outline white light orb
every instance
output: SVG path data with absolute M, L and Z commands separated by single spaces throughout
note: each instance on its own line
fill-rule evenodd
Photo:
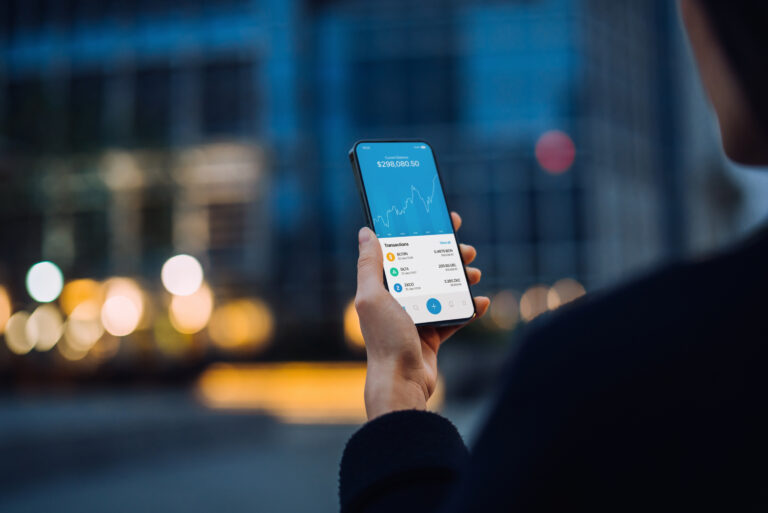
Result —
M 26 277 L 26 284 L 29 295 L 35 300 L 42 303 L 47 303 L 55 300 L 61 293 L 63 286 L 63 276 L 61 270 L 54 263 L 47 261 L 43 261 L 32 266 L 29 270 Z
M 18 355 L 26 354 L 34 347 L 35 341 L 31 340 L 27 337 L 27 326 L 30 315 L 27 312 L 19 311 L 12 315 L 6 324 L 5 331 L 5 340 L 8 347 L 11 352 Z
M 126 336 L 133 332 L 137 327 L 141 318 L 141 313 L 134 302 L 130 298 L 120 295 L 116 295 L 107 299 L 101 309 L 101 321 L 106 331 L 115 336 Z
M 26 338 L 34 344 L 35 349 L 42 352 L 50 350 L 59 340 L 63 331 L 63 319 L 58 309 L 49 303 L 38 307 L 29 317 L 26 326 Z
M 203 270 L 201 265 L 198 260 L 189 255 L 183 254 L 169 258 L 162 267 L 161 276 L 162 282 L 165 288 L 171 293 L 178 296 L 188 296 L 195 293 L 200 287 L 203 281 Z

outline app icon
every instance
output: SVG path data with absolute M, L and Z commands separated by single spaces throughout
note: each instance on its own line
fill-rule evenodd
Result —
M 395 277 L 399 275 L 399 273 L 398 269 L 393 267 L 394 268 L 390 268 L 390 274 L 394 277 Z
M 403 288 L 401 284 L 397 283 L 395 283 L 393 287 L 396 293 L 397 292 L 401 292 Z
M 442 309 L 442 305 L 441 304 L 438 300 L 434 298 L 430 298 L 427 302 L 426 305 L 429 312 L 435 315 L 440 313 Z
M 386 255 L 387 260 L 388 260 L 391 262 L 395 260 L 395 256 L 392 252 L 388 252 Z

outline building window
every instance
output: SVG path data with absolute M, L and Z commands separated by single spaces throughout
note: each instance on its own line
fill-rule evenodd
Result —
M 102 117 L 103 112 L 104 79 L 102 75 L 90 74 L 92 75 L 76 75 L 70 80 L 69 97 L 69 127 L 68 134 L 71 148 L 76 151 L 86 150 L 96 147 L 101 143 L 103 135 Z
M 208 136 L 239 135 L 252 131 L 254 124 L 255 85 L 254 70 L 253 64 L 245 61 L 235 60 L 231 61 L 219 61 L 210 63 L 203 68 L 203 132 Z
M 357 62 L 353 65 L 354 88 L 354 113 L 358 126 L 372 128 L 403 125 L 424 125 L 456 122 L 455 59 L 449 56 L 410 57 L 399 56 L 395 58 L 365 60 Z
M 141 234 L 145 258 L 154 264 L 163 258 L 173 246 L 173 202 L 169 191 L 163 190 L 145 191 L 141 213 Z
M 47 150 L 53 136 L 53 132 L 57 121 L 63 117 L 60 112 L 56 112 L 54 98 L 45 82 L 39 79 L 23 79 L 11 81 L 7 85 L 7 90 L 5 98 L 5 115 L 3 131 L 15 147 L 21 151 L 32 151 L 36 153 Z
M 74 242 L 76 250 L 76 258 L 74 264 L 76 272 L 85 275 L 92 273 L 96 270 L 104 270 L 107 259 L 109 234 L 108 218 L 102 210 L 84 210 L 73 213 Z
M 169 67 L 158 67 L 140 70 L 136 73 L 133 129 L 135 142 L 143 146 L 159 146 L 167 143 L 169 139 L 171 108 L 170 104 L 171 98 L 171 73 Z

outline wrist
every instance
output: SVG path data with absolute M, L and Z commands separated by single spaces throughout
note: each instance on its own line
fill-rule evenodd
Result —
M 397 370 L 396 366 L 379 363 L 369 363 L 366 376 L 365 393 L 365 403 L 367 415 L 369 420 L 393 411 L 413 409 L 426 410 L 427 396 L 424 388 L 416 381 L 405 376 Z

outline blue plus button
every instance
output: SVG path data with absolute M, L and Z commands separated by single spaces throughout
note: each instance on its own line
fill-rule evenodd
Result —
M 435 315 L 440 313 L 442 309 L 441 303 L 436 299 L 435 298 L 431 298 L 427 301 L 426 305 L 429 312 Z
M 397 292 L 401 292 L 403 288 L 401 284 L 397 283 L 395 283 L 393 287 L 396 293 Z

